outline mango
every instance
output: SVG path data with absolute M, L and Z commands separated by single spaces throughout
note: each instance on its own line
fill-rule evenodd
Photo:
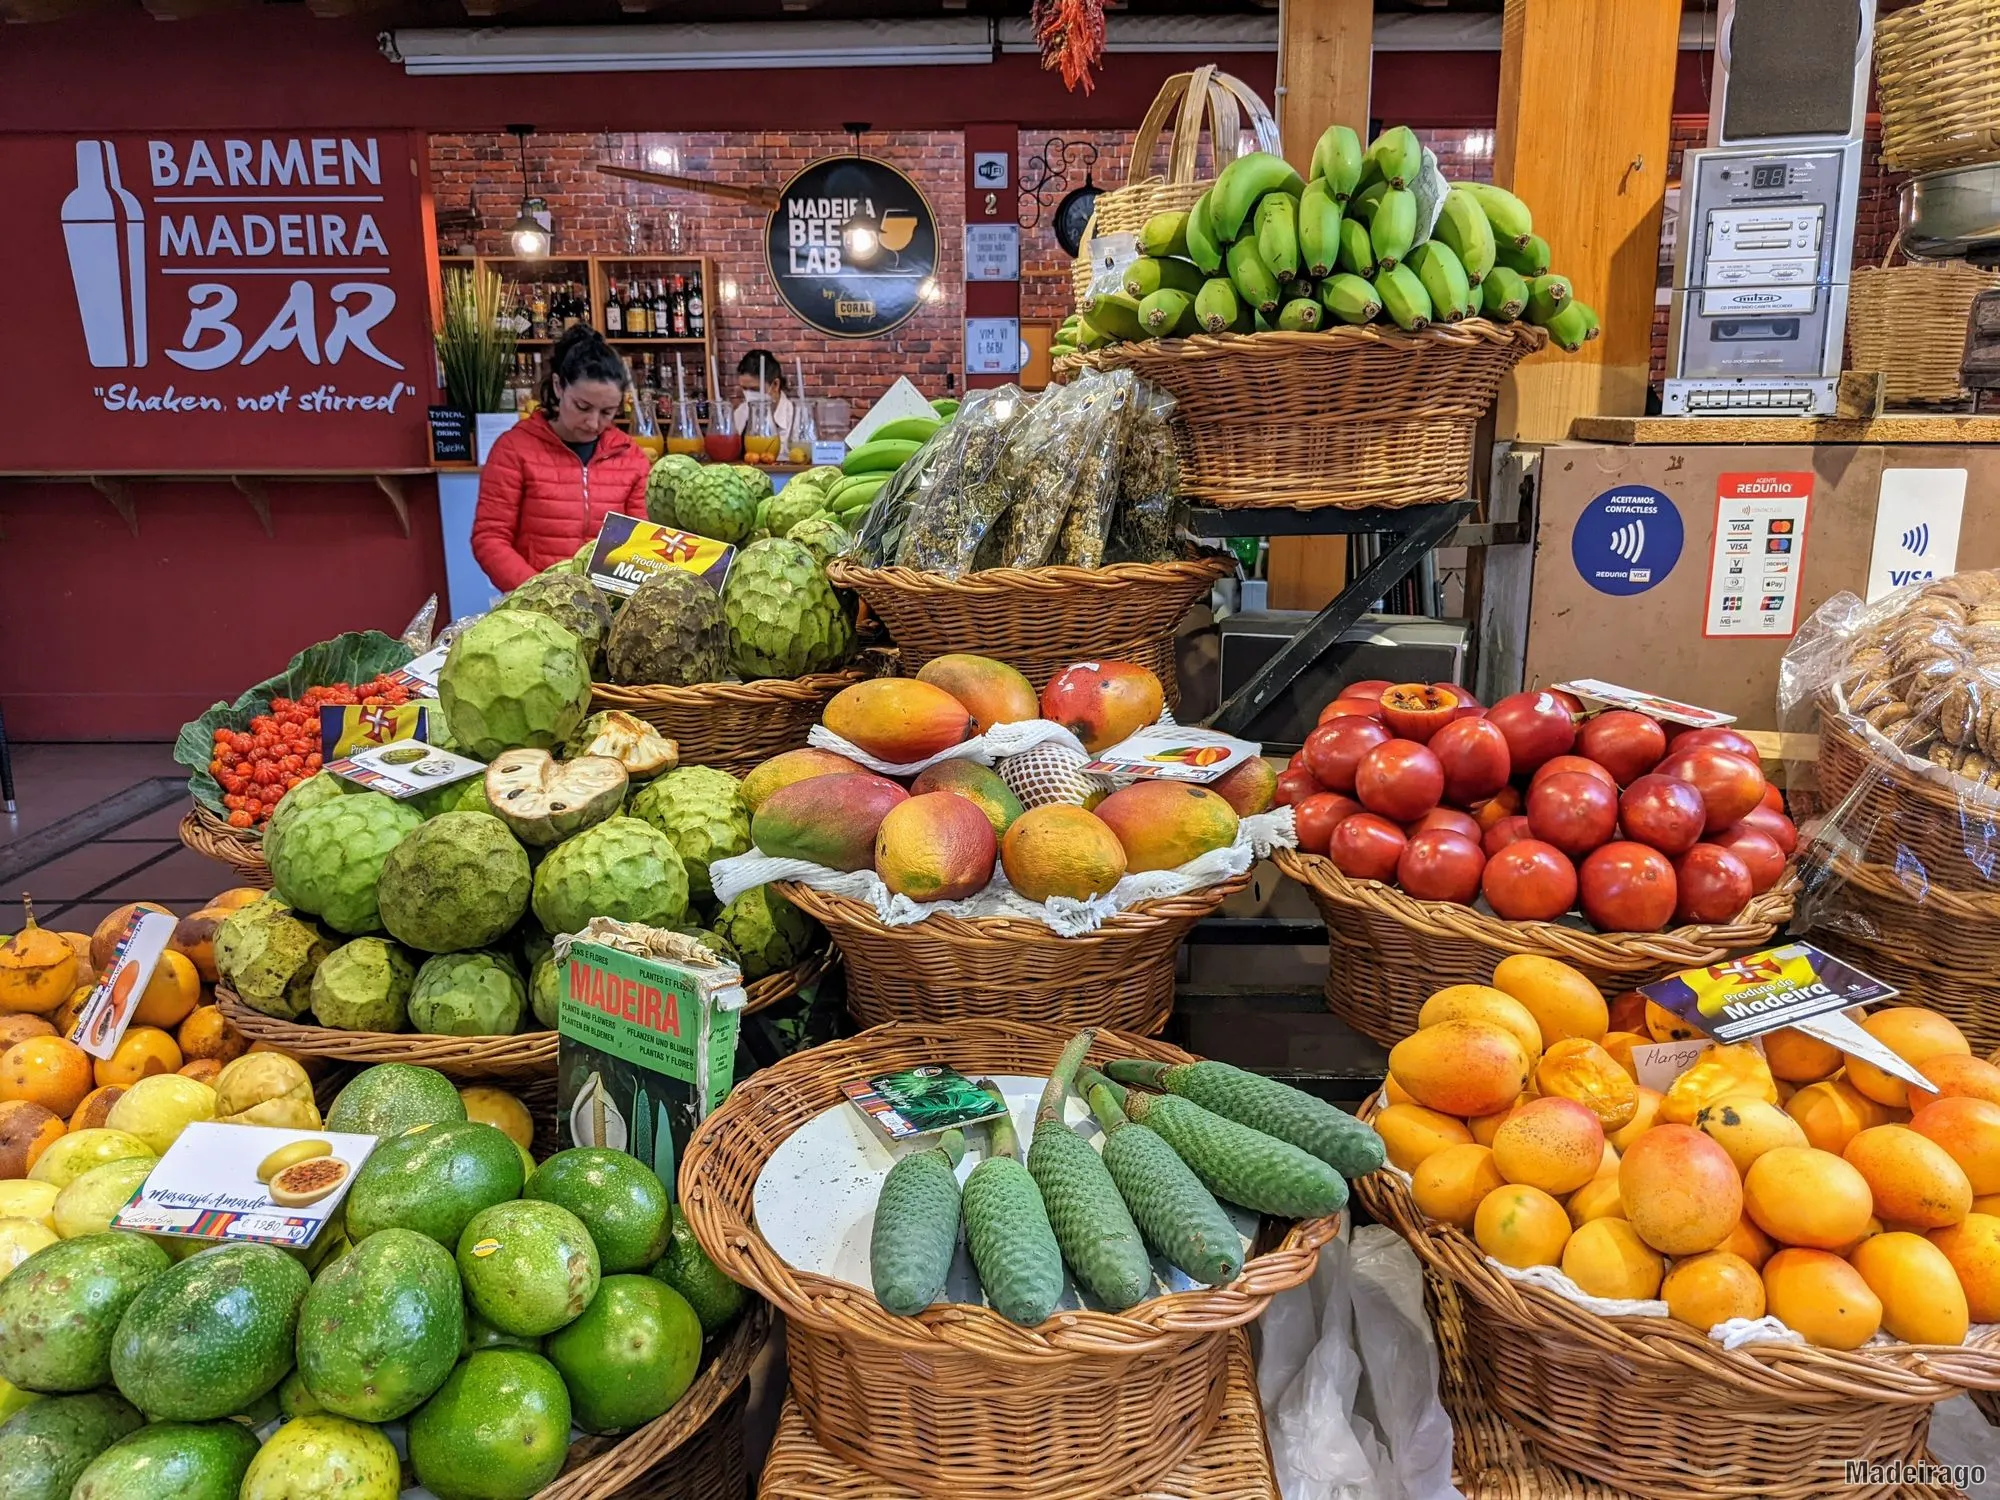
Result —
M 1030 681 L 1013 667 L 991 658 L 965 653 L 953 653 L 933 658 L 916 673 L 916 680 L 942 689 L 963 704 L 974 718 L 979 734 L 999 724 L 1032 720 L 1040 714 L 1037 697 Z
M 1386 1154 L 1390 1162 L 1405 1171 L 1414 1173 L 1433 1156 L 1449 1147 L 1475 1144 L 1471 1133 L 1462 1121 L 1414 1103 L 1400 1103 L 1387 1106 L 1374 1117 L 1372 1124 L 1383 1141 Z
M 1745 1210 L 1759 1228 L 1783 1245 L 1838 1251 L 1863 1236 L 1874 1210 L 1869 1185 L 1862 1173 L 1842 1158 L 1824 1150 L 1786 1146 L 1773 1148 L 1759 1155 L 1745 1175 L 1742 1196 Z
M 1128 662 L 1085 662 L 1068 667 L 1052 678 L 1039 697 L 1042 717 L 1069 728 L 1093 754 L 1127 738 L 1137 730 L 1158 720 L 1164 709 L 1164 693 L 1159 678 L 1146 668 Z
M 1241 816 L 1249 816 L 1269 810 L 1275 798 L 1278 772 L 1272 762 L 1260 756 L 1252 756 L 1208 786 L 1228 803 Z
M 940 762 L 921 773 L 911 782 L 913 797 L 935 792 L 949 792 L 972 801 L 985 815 L 992 827 L 996 838 L 1002 837 L 1024 810 L 1021 801 L 994 770 L 965 759 L 954 759 Z
M 828 729 L 877 759 L 901 766 L 925 760 L 969 739 L 976 731 L 975 721 L 964 704 L 942 689 L 914 679 L 878 678 L 850 685 L 828 702 L 822 719 Z
M 760 764 L 745 776 L 740 787 L 740 795 L 753 815 L 774 792 L 793 783 L 824 775 L 847 774 L 867 771 L 859 763 L 829 751 L 808 747 L 783 752 Z
M 1873 1012 L 1862 1019 L 1863 1030 L 1922 1072 L 1927 1061 L 1935 1057 L 1971 1055 L 1970 1045 L 1958 1028 L 1942 1014 L 1921 1007 L 1899 1006 Z M 1893 1109 L 1909 1105 L 1910 1085 L 1855 1055 L 1846 1055 L 1845 1080 L 1866 1097 Z
M 1537 1062 L 1535 1070 L 1536 1086 L 1543 1095 L 1564 1097 L 1576 1101 L 1592 1112 L 1606 1131 L 1616 1131 L 1631 1121 L 1638 1109 L 1638 1086 L 1599 1043 L 1572 1035 L 1552 1043 Z
M 1875 1214 L 1890 1223 L 1921 1230 L 1945 1227 L 1963 1220 L 1970 1211 L 1974 1193 L 1966 1173 L 1943 1147 L 1906 1125 L 1890 1124 L 1868 1128 L 1856 1134 L 1845 1147 L 1842 1157 L 1864 1177 L 1872 1194 Z
M 1420 1030 L 1396 1044 L 1389 1057 L 1389 1071 L 1421 1106 L 1455 1116 L 1466 1117 L 1493 1114 L 1512 1104 L 1529 1085 L 1530 1063 L 1516 1036 L 1499 1026 L 1479 1021 L 1448 1021 Z
M 1605 1148 L 1604 1132 L 1596 1115 L 1583 1104 L 1568 1098 L 1544 1097 L 1519 1107 L 1498 1127 L 1492 1142 L 1493 1161 L 1506 1181 L 1537 1187 L 1555 1196 L 1569 1195 L 1597 1176 Z
M 877 831 L 888 812 L 909 797 L 898 784 L 870 773 L 821 776 L 782 787 L 767 798 L 752 819 L 752 841 L 766 855 L 797 858 L 839 870 L 853 871 L 872 868 Z
M 1418 1019 L 1419 1029 L 1448 1020 L 1482 1020 L 1498 1025 L 1514 1034 L 1531 1060 L 1539 1058 L 1542 1050 L 1542 1040 L 1538 1024 L 1525 1006 L 1503 991 L 1476 984 L 1456 984 L 1434 992 L 1421 1007 Z
M 1726 1098 L 1756 1098 L 1775 1105 L 1777 1098 L 1774 1080 L 1762 1056 L 1751 1045 L 1743 1044 L 1711 1047 L 1671 1083 L 1659 1115 L 1664 1122 L 1693 1125 L 1704 1109 Z
M 978 805 L 951 792 L 941 791 L 910 797 L 891 808 L 879 824 L 875 844 L 875 868 L 891 891 L 919 902 L 963 900 L 984 889 L 991 878 L 998 850 L 992 825 Z
M 1731 1096 L 1701 1109 L 1693 1124 L 1723 1147 L 1739 1171 L 1747 1173 L 1756 1159 L 1767 1151 L 1780 1146 L 1804 1147 L 1810 1144 L 1797 1122 L 1773 1103 L 1758 1097 Z
M 1816 1346 L 1851 1350 L 1866 1342 L 1881 1327 L 1882 1304 L 1861 1274 L 1840 1257 L 1824 1250 L 1789 1248 L 1775 1253 L 1762 1269 L 1767 1311 Z
M 1470 1231 L 1479 1204 L 1487 1194 L 1505 1184 L 1490 1149 L 1482 1145 L 1461 1143 L 1443 1148 L 1429 1155 L 1412 1173 L 1411 1192 L 1416 1205 L 1430 1218 Z
M 2000 1106 L 1981 1098 L 1951 1095 L 1921 1107 L 1912 1117 L 1909 1127 L 1944 1149 L 1966 1174 L 1976 1197 L 2000 1192 Z M 1913 1102 L 1925 1096 L 1913 1095 Z
M 1889 1122 L 1889 1109 L 1863 1095 L 1843 1079 L 1836 1078 L 1800 1087 L 1785 1104 L 1786 1112 L 1799 1123 L 1811 1146 L 1838 1155 L 1856 1134 L 1863 1129 Z
M 1706 1332 L 1718 1324 L 1736 1318 L 1753 1319 L 1764 1315 L 1766 1297 L 1758 1266 L 1725 1249 L 1699 1254 L 1676 1262 L 1665 1278 L 1661 1293 L 1673 1318 Z
M 1970 1322 L 1968 1298 L 1949 1259 L 1940 1248 L 1918 1233 L 1890 1232 L 1869 1237 L 1850 1254 L 1850 1263 L 1882 1304 L 1882 1327 L 1890 1336 L 1910 1343 L 1956 1345 L 1964 1341 Z
M 1731 1159 L 1718 1144 L 1690 1126 L 1662 1124 L 1640 1136 L 1624 1151 L 1619 1168 L 1620 1195 L 1625 1215 L 1648 1245 L 1670 1256 L 1690 1255 L 1715 1248 L 1732 1232 L 1745 1206 L 1743 1188 Z
M 1588 1295 L 1610 1299 L 1645 1300 L 1657 1295 L 1666 1266 L 1663 1257 L 1650 1247 L 1625 1219 L 1602 1216 L 1578 1226 L 1564 1247 L 1561 1263 L 1563 1272 Z
M 1932 1231 L 1927 1237 L 1943 1253 L 1953 1269 L 1966 1295 L 1971 1321 L 1978 1323 L 2000 1322 L 2000 1218 L 1975 1211 L 1960 1224 Z
M 1088 810 L 1061 804 L 1048 804 L 1027 811 L 1008 828 L 1000 854 L 1009 883 L 1028 900 L 1046 901 L 1057 895 L 1080 901 L 1110 892 L 1127 871 L 1124 849 L 1111 829 Z
M 1128 873 L 1175 869 L 1211 851 L 1229 846 L 1235 840 L 1239 819 L 1234 809 L 1218 795 L 1203 787 L 1162 780 L 1146 780 L 1114 792 L 1096 806 L 1094 814 L 1111 828 L 1126 852 Z
M 1503 959 L 1495 968 L 1492 985 L 1517 1000 L 1535 1017 L 1545 1048 L 1571 1037 L 1598 1042 L 1609 1028 L 1609 1009 L 1598 987 L 1585 974 L 1557 960 L 1535 955 L 1517 954 Z
M 1526 1185 L 1509 1185 L 1490 1191 L 1480 1203 L 1474 1216 L 1473 1238 L 1482 1250 L 1503 1264 L 1522 1269 L 1537 1265 L 1559 1265 L 1572 1228 L 1563 1206 L 1547 1193 Z

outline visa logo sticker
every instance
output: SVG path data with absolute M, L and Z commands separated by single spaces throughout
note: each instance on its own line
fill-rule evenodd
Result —
M 1882 472 L 1866 594 L 1870 603 L 1902 588 L 1955 573 L 1967 479 L 1965 468 L 1889 469 Z

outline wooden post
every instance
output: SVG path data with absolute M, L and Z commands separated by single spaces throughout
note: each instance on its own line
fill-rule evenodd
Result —
M 1552 348 L 1522 363 L 1502 390 L 1497 435 L 1531 443 L 1566 439 L 1573 418 L 1590 415 L 1639 415 L 1644 411 L 1657 280 L 1658 251 L 1681 8 L 1678 0 L 1505 0 L 1494 178 L 1528 202 L 1536 230 L 1552 247 L 1552 269 L 1570 277 L 1577 295 L 1599 313 L 1603 335 L 1572 355 Z
M 1367 138 L 1372 67 L 1373 0 L 1291 0 L 1281 9 L 1280 66 L 1281 94 L 1274 103 L 1287 159 L 1305 175 L 1318 135 L 1331 123 L 1345 122 Z M 1336 595 L 1346 580 L 1346 537 L 1272 538 L 1268 557 L 1269 603 L 1273 609 L 1319 609 Z

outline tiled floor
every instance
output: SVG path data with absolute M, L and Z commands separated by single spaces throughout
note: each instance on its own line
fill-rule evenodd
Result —
M 176 829 L 187 807 L 184 770 L 173 761 L 167 744 L 31 744 L 13 746 L 17 811 L 0 817 L 0 867 L 9 879 L 0 903 L 11 902 L 23 890 L 34 897 L 38 919 L 46 926 L 88 931 L 112 909 L 134 900 L 153 900 L 181 912 L 235 883 L 228 868 L 186 850 L 179 841 Z M 0 931 L 17 924 L 0 914 Z

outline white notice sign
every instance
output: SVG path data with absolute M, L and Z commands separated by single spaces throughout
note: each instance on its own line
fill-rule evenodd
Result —
M 1720 475 L 1704 631 L 1706 637 L 1786 639 L 1795 634 L 1813 473 L 1807 472 L 1727 473 Z
M 1957 572 L 1957 554 L 1967 482 L 1966 468 L 1884 468 L 1881 479 L 1868 578 L 1867 598 L 1870 603 L 1897 589 Z
M 1018 318 L 969 318 L 965 322 L 966 371 L 971 374 L 1017 374 L 1020 369 L 1020 327 Z
M 966 279 L 970 282 L 1002 282 L 1019 280 L 1020 228 L 1014 224 L 967 224 L 966 229 Z

